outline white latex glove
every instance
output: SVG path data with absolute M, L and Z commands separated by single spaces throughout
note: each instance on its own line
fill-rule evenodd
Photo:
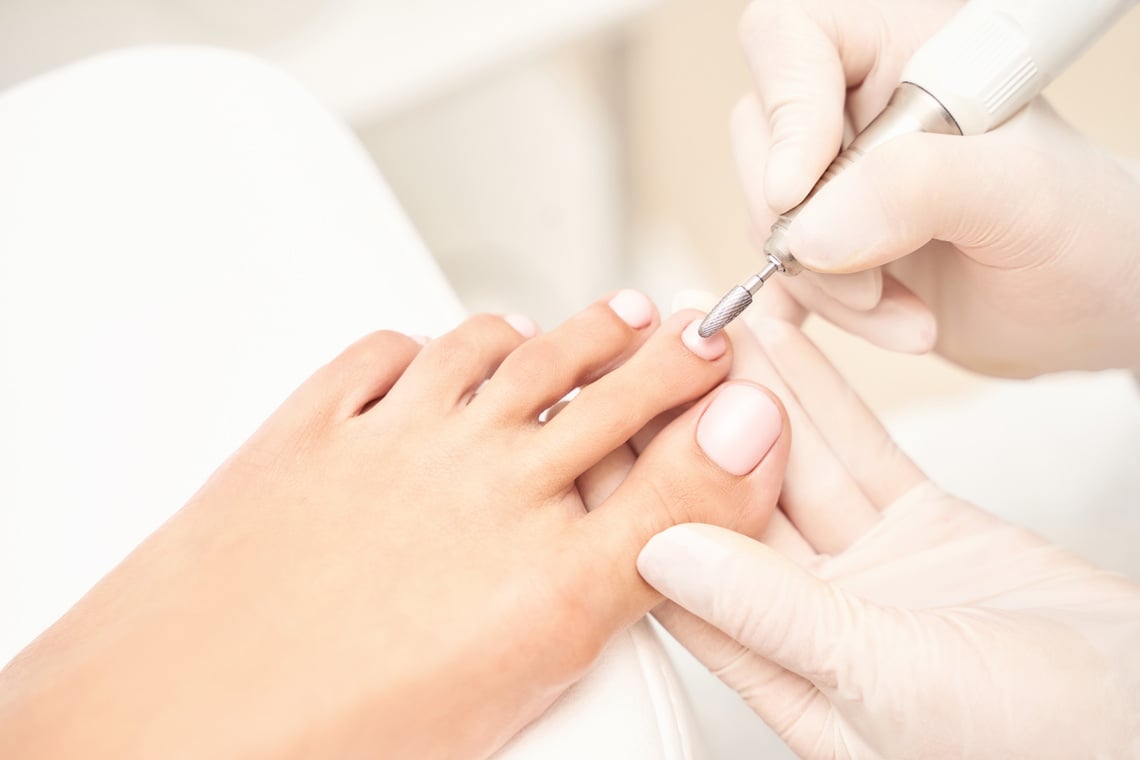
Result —
M 639 567 L 644 578 L 670 599 L 654 612 L 667 629 L 740 695 L 800 755 L 810 757 L 942 758 L 947 757 L 1115 758 L 1140 756 L 1140 587 L 940 491 L 901 453 L 831 365 L 795 326 L 769 318 L 759 325 L 764 351 L 735 324 L 733 337 L 739 373 L 774 390 L 784 401 L 794 435 L 785 490 L 762 543 L 712 526 L 690 524 L 672 528 L 653 538 L 641 553 Z
M 804 306 L 843 327 L 890 349 L 918 352 L 932 349 L 967 367 L 997 375 L 1027 376 L 1053 370 L 1140 366 L 1140 180 L 1134 169 L 1091 145 L 1040 100 L 992 133 L 973 137 L 907 135 L 882 146 L 820 192 L 793 223 L 788 237 L 792 251 L 811 272 L 797 278 L 774 278 Z M 776 215 L 801 202 L 840 148 L 845 116 L 861 130 L 885 105 L 909 57 L 962 3 L 948 0 L 754 0 L 743 18 L 742 33 L 757 89 L 737 107 L 732 124 L 737 162 L 759 240 L 764 240 Z

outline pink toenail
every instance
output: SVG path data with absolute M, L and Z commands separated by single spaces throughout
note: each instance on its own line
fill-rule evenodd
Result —
M 776 405 L 766 393 L 754 386 L 743 384 L 730 384 L 720 390 L 699 421 L 696 436 L 698 444 L 707 456 L 722 469 L 733 475 L 740 476 L 746 475 L 756 468 L 777 440 L 782 430 L 782 418 Z
M 506 322 L 518 332 L 526 338 L 532 338 L 539 334 L 539 326 L 530 318 L 520 314 L 513 313 L 508 314 L 503 317 Z
M 703 338 L 697 333 L 701 320 L 695 320 L 685 328 L 682 334 L 682 339 L 684 343 L 694 354 L 708 361 L 716 360 L 725 354 L 728 345 L 725 336 L 719 332 L 708 338 Z
M 653 321 L 654 309 L 652 304 L 646 295 L 638 291 L 630 289 L 626 289 L 618 292 L 609 302 L 609 306 L 626 324 L 635 329 L 641 329 L 648 326 Z

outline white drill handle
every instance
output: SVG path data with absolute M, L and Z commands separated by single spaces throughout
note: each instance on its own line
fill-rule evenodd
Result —
M 902 81 L 915 84 L 934 96 L 954 118 L 964 135 L 982 134 L 1000 125 L 1034 98 L 1043 88 L 1132 7 L 1138 0 L 970 0 L 959 13 L 915 54 L 903 71 Z

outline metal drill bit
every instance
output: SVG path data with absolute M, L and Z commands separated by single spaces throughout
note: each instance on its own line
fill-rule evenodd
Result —
M 761 271 L 742 284 L 733 287 L 707 315 L 698 327 L 698 334 L 703 338 L 708 338 L 720 331 L 735 319 L 752 304 L 754 295 L 761 289 L 767 280 L 783 267 L 777 259 L 769 258 L 768 265 Z

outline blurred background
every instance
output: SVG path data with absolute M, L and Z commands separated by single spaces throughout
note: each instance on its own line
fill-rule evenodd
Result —
M 667 309 L 673 293 L 689 286 L 720 292 L 752 271 L 758 259 L 748 240 L 748 223 L 731 161 L 727 121 L 733 102 L 750 87 L 736 26 L 746 0 L 175 0 L 0 0 L 0 88 L 111 47 L 154 43 L 201 43 L 249 50 L 290 72 L 355 128 L 469 308 L 524 311 L 549 327 L 607 289 L 630 284 L 646 289 Z M 1060 112 L 1109 150 L 1140 160 L 1140 11 L 1135 11 L 1047 91 Z M 970 389 L 977 379 L 934 358 L 892 356 L 817 323 L 808 328 L 878 411 Z

